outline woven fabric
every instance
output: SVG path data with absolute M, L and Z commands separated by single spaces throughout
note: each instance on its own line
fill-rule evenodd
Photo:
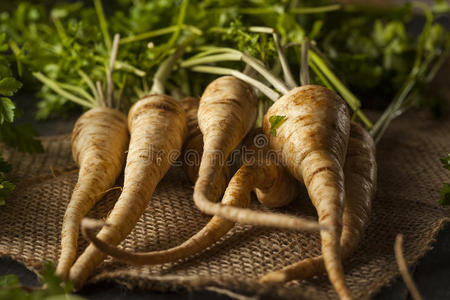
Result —
M 442 168 L 438 159 L 450 150 L 450 120 L 437 122 L 416 114 L 409 114 L 394 122 L 377 148 L 377 158 L 379 166 L 377 196 L 373 203 L 371 222 L 360 248 L 344 264 L 347 284 L 357 298 L 368 298 L 398 275 L 393 248 L 395 235 L 402 232 L 405 237 L 405 257 L 409 264 L 413 264 L 429 250 L 439 230 L 449 219 L 449 210 L 438 206 L 439 191 L 443 182 L 449 180 L 448 171 Z M 100 265 L 88 282 L 114 281 L 131 288 L 135 287 L 158 290 L 172 290 L 180 288 L 195 289 L 215 288 L 223 291 L 230 290 L 246 295 L 264 294 L 279 297 L 291 297 L 317 299 L 337 297 L 326 276 L 322 275 L 309 280 L 292 282 L 282 286 L 260 286 L 256 279 L 269 271 L 280 268 L 304 258 L 320 255 L 320 242 L 318 234 L 292 232 L 238 225 L 234 229 L 213 246 L 191 258 L 171 263 L 155 266 L 134 267 L 108 259 Z M 38 273 L 46 261 L 57 261 L 59 253 L 60 232 L 64 211 L 78 177 L 71 155 L 69 135 L 42 139 L 46 152 L 37 156 L 8 151 L 4 154 L 14 167 L 12 178 L 20 182 L 15 192 L 0 209 L 0 255 L 10 257 L 21 262 L 29 269 Z M 143 216 L 121 247 L 135 251 L 161 250 L 180 244 L 205 225 L 210 218 L 201 214 L 193 205 L 192 196 L 193 189 L 180 168 L 172 168 L 159 185 Z M 275 211 L 315 217 L 314 209 L 304 193 L 295 203 Z M 90 212 L 89 217 L 104 218 L 112 207 L 121 190 L 112 190 Z M 80 237 L 79 252 L 88 244 Z M 268 210 L 254 203 L 253 209 Z

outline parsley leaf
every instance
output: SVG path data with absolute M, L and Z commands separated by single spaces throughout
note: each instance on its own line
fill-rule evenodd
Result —
M 0 127 L 0 141 L 5 143 L 9 146 L 14 148 L 22 152 L 37 153 L 43 152 L 43 147 L 39 140 L 35 139 L 38 134 L 31 125 L 26 124 L 22 125 L 4 124 L 5 125 Z
M 287 119 L 286 116 L 279 116 L 275 115 L 270 117 L 269 120 L 271 128 L 270 129 L 270 133 L 272 136 L 276 136 L 276 129 L 280 127 L 286 120 Z
M 5 97 L 0 97 L 0 125 L 6 122 L 11 124 L 14 120 L 14 116 L 16 107 L 15 105 L 9 98 Z
M 441 198 L 439 202 L 440 205 L 450 205 L 450 184 L 446 183 L 444 183 L 441 192 Z
M 13 73 L 10 68 L 10 64 L 11 56 L 8 51 L 10 50 L 8 43 L 6 33 L 0 33 L 0 142 L 17 149 L 20 151 L 35 152 L 43 152 L 42 144 L 35 138 L 37 134 L 30 125 L 15 126 L 14 122 L 19 110 L 10 98 L 22 87 L 22 83 L 13 77 Z M 11 166 L 5 162 L 0 152 L 0 206 L 4 205 L 7 197 L 15 188 L 14 184 L 7 180 L 6 173 L 11 170 Z
M 450 184 L 446 183 L 444 183 L 440 194 L 441 196 L 441 198 L 439 202 L 440 205 L 450 205 Z M 450 152 L 445 158 L 441 158 L 440 161 L 442 162 L 443 166 L 445 169 L 450 170 Z
M 0 81 L 0 94 L 7 96 L 9 96 L 9 97 L 16 93 L 18 89 L 22 87 L 22 83 L 21 83 L 14 78 L 12 77 L 5 77 L 7 78 L 2 78 Z
M 230 24 L 230 28 L 222 34 L 222 39 L 225 41 L 229 41 L 236 45 L 237 49 L 246 52 L 252 56 L 259 58 L 263 61 L 267 61 L 267 60 L 276 56 L 276 48 L 272 38 L 267 39 L 267 35 L 263 33 L 258 33 L 250 32 L 246 26 L 244 26 L 241 20 L 237 19 Z

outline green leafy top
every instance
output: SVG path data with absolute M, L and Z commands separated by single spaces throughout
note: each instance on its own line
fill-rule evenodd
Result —
M 439 202 L 440 205 L 450 205 L 450 184 L 446 183 L 444 183 L 441 192 L 441 198 Z
M 197 46 L 213 45 L 238 49 L 269 63 L 275 52 L 275 47 L 271 38 L 263 34 L 248 31 L 251 26 L 262 26 L 274 28 L 280 35 L 282 44 L 286 46 L 287 59 L 292 69 L 299 66 L 300 49 L 295 43 L 301 43 L 305 36 L 317 42 L 314 50 L 323 49 L 318 55 L 341 82 L 350 88 L 342 92 L 322 73 L 314 71 L 312 82 L 332 87 L 345 98 L 343 93 L 354 99 L 361 98 L 363 107 L 384 108 L 408 79 L 418 53 L 422 55 L 421 64 L 425 66 L 415 78 L 416 83 L 408 104 L 428 106 L 437 111 L 440 104 L 421 96 L 426 77 L 431 79 L 436 59 L 446 54 L 448 33 L 435 21 L 424 29 L 425 34 L 420 38 L 413 36 L 406 29 L 413 16 L 413 4 L 384 8 L 377 8 L 354 5 L 338 5 L 326 0 L 277 1 L 269 0 L 248 1 L 228 0 L 184 1 L 156 0 L 152 1 L 124 0 L 108 3 L 108 18 L 103 12 L 100 1 L 96 0 L 93 7 L 86 7 L 80 2 L 55 6 L 49 11 L 42 5 L 34 5 L 22 2 L 13 13 L 0 13 L 0 32 L 6 32 L 11 38 L 13 51 L 19 61 L 18 70 L 22 75 L 21 79 L 27 88 L 29 74 L 38 71 L 53 81 L 66 84 L 63 88 L 82 98 L 86 92 L 96 96 L 92 89 L 92 85 L 79 75 L 80 70 L 88 75 L 92 83 L 105 82 L 112 41 L 112 34 L 118 33 L 122 36 L 113 79 L 116 97 L 126 102 L 132 102 L 147 90 L 158 65 L 173 52 L 174 40 L 184 41 L 194 29 L 194 25 L 205 33 L 196 41 Z M 72 107 L 66 97 L 54 92 L 50 87 L 44 85 L 38 94 L 42 99 L 39 105 L 38 118 L 46 118 L 55 112 L 60 113 Z M 210 78 L 204 75 L 188 76 L 187 70 L 178 70 L 169 79 L 170 84 L 183 91 L 185 95 L 197 96 Z M 448 3 L 444 0 L 437 0 L 431 10 L 433 14 L 448 13 Z M 355 113 L 360 114 L 359 105 L 354 106 Z M 318 64 L 312 59 L 313 68 L 318 69 Z M 228 63 L 229 67 L 235 67 L 236 63 Z M 280 67 L 274 64 L 275 73 Z
M 260 59 L 261 61 L 266 62 L 276 57 L 276 48 L 273 39 L 267 37 L 267 34 L 261 33 L 250 32 L 248 27 L 244 26 L 241 20 L 237 19 L 230 24 L 230 27 L 224 31 L 221 32 L 222 39 L 227 42 L 231 42 L 239 49 L 246 52 L 252 56 Z
M 158 64 L 170 55 L 178 44 L 187 39 L 193 27 L 185 28 L 184 19 L 188 1 L 177 1 L 176 10 L 170 1 L 165 0 L 147 1 L 128 1 L 124 0 L 111 4 L 112 12 L 107 19 L 100 0 L 94 0 L 94 7 L 86 7 L 80 2 L 53 6 L 49 12 L 41 6 L 21 3 L 15 13 L 3 15 L 4 22 L 0 26 L 0 31 L 10 33 L 16 47 L 15 54 L 18 60 L 18 69 L 24 70 L 22 76 L 31 73 L 44 84 L 37 95 L 43 100 L 39 103 L 37 116 L 40 120 L 47 118 L 54 112 L 60 113 L 74 106 L 69 103 L 89 108 L 106 103 L 126 111 L 129 106 L 147 92 Z M 119 34 L 121 38 L 119 43 L 117 57 L 112 65 L 114 49 L 113 38 L 114 34 Z M 163 35 L 171 35 L 168 41 Z
M 444 183 L 441 192 L 441 198 L 439 202 L 440 205 L 450 205 L 450 184 L 448 183 Z M 450 152 L 445 158 L 441 158 L 440 160 L 442 163 L 444 168 L 448 170 L 450 170 Z
M 0 33 L 0 142 L 17 149 L 21 151 L 34 152 L 39 152 L 43 151 L 40 141 L 35 139 L 37 134 L 30 126 L 26 125 L 17 126 L 13 123 L 17 116 L 17 109 L 15 103 L 10 99 L 23 85 L 14 78 L 10 66 L 8 51 L 9 47 L 5 33 Z M 4 205 L 6 197 L 14 190 L 15 186 L 7 180 L 6 175 L 11 169 L 10 165 L 2 158 L 0 150 L 0 206 Z
M 270 116 L 269 120 L 270 124 L 270 133 L 272 136 L 276 136 L 276 131 L 287 119 L 287 117 L 286 116 L 282 116 L 274 115 L 275 116 Z
M 9 67 L 9 63 L 6 56 L 2 55 L 0 57 L 0 125 L 2 125 L 6 122 L 7 123 L 11 123 L 14 121 L 15 111 L 16 107 L 9 97 L 13 96 L 22 85 L 22 84 L 12 77 L 12 73 Z M 0 34 L 0 52 L 5 52 L 9 49 L 8 45 L 6 41 L 6 34 Z

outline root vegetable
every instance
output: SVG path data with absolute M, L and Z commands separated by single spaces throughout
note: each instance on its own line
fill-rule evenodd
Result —
M 162 95 L 151 95 L 138 101 L 130 110 L 128 117 L 129 130 L 131 135 L 126 165 L 123 190 L 107 220 L 109 226 L 105 227 L 99 232 L 98 237 L 111 244 L 116 245 L 122 241 L 132 230 L 152 196 L 156 186 L 168 170 L 174 158 L 173 153 L 180 150 L 187 132 L 186 117 L 181 105 L 170 97 Z M 70 270 L 69 279 L 73 281 L 76 288 L 80 288 L 91 273 L 106 257 L 91 243 L 78 259 Z
M 244 164 L 232 178 L 226 190 L 221 205 L 216 204 L 212 206 L 216 214 L 204 228 L 182 244 L 173 248 L 161 251 L 142 253 L 133 253 L 122 250 L 96 237 L 96 232 L 99 227 L 103 226 L 103 222 L 84 218 L 82 225 L 83 235 L 102 251 L 115 258 L 135 265 L 167 263 L 191 256 L 205 249 L 215 243 L 233 227 L 235 221 L 247 223 L 249 216 L 253 216 L 252 223 L 257 225 L 310 230 L 318 230 L 322 228 L 314 222 L 280 214 L 268 213 L 258 213 L 248 209 L 241 209 L 249 206 L 251 198 L 250 194 L 253 189 L 256 193 L 259 201 L 270 207 L 277 207 L 285 205 L 293 200 L 299 193 L 299 184 L 276 160 L 273 156 L 269 155 L 267 146 L 257 146 L 252 143 L 245 143 L 244 146 L 247 151 L 252 151 L 251 163 Z M 255 141 L 256 133 L 255 131 L 245 139 L 251 142 Z M 221 217 L 226 215 L 227 219 Z
M 186 114 L 188 132 L 186 140 L 184 144 L 180 159 L 183 165 L 184 172 L 192 183 L 195 183 L 198 177 L 198 173 L 200 164 L 200 160 L 203 153 L 203 136 L 198 125 L 197 117 L 199 104 L 199 99 L 192 97 L 181 99 L 181 104 Z M 217 179 L 217 184 L 211 192 L 211 201 L 217 201 L 222 195 L 228 182 L 230 175 L 230 168 L 227 166 L 223 166 L 220 176 Z
M 345 164 L 344 168 L 345 182 L 345 205 L 343 215 L 343 226 L 341 239 L 342 259 L 348 258 L 357 248 L 369 223 L 369 219 L 372 201 L 376 191 L 377 171 L 377 166 L 375 158 L 375 146 L 372 138 L 365 129 L 356 123 L 352 123 Z M 324 257 L 322 256 L 312 258 L 308 258 L 277 271 L 271 272 L 265 275 L 261 280 L 263 282 L 285 282 L 296 279 L 306 279 L 325 272 Z
M 293 89 L 275 102 L 269 109 L 264 118 L 264 131 L 269 138 L 270 148 L 281 152 L 283 162 L 293 176 L 298 180 L 304 182 L 311 200 L 317 211 L 319 223 L 333 229 L 321 232 L 322 252 L 328 275 L 339 296 L 344 299 L 352 299 L 351 294 L 345 282 L 341 259 L 340 244 L 344 195 L 344 179 L 343 168 L 350 128 L 350 121 L 348 109 L 344 101 L 335 93 L 324 87 L 312 85 L 308 85 Z M 276 137 L 271 134 L 272 129 L 269 119 L 273 116 L 286 116 L 285 122 L 280 125 L 276 131 Z
M 198 121 L 199 127 L 203 135 L 204 149 L 200 165 L 198 178 L 195 185 L 193 198 L 196 205 L 203 213 L 211 213 L 209 209 L 213 203 L 213 193 L 217 184 L 218 178 L 227 158 L 231 152 L 242 140 L 254 125 L 257 113 L 257 107 L 258 101 L 251 87 L 242 81 L 232 76 L 223 76 L 210 83 L 204 92 L 201 98 L 198 113 Z
M 125 158 L 125 152 L 128 146 L 129 137 L 126 116 L 118 110 L 105 107 L 97 107 L 86 112 L 77 120 L 72 133 L 72 151 L 74 159 L 79 168 L 78 180 L 73 192 L 64 216 L 61 237 L 61 254 L 57 265 L 56 274 L 63 278 L 67 277 L 70 269 L 76 257 L 77 242 L 81 220 L 87 213 L 104 194 L 104 192 L 113 186 L 122 169 Z

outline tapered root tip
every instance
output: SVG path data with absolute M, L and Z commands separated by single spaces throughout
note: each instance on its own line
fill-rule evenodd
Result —
M 288 281 L 288 279 L 285 273 L 283 272 L 277 271 L 273 271 L 275 272 L 270 272 L 265 275 L 259 279 L 259 283 L 266 284 L 279 284 L 284 283 Z
M 101 220 L 94 219 L 90 218 L 83 218 L 81 222 L 81 229 L 83 236 L 89 240 L 89 235 L 98 233 L 102 227 L 107 226 L 108 226 L 108 224 Z

